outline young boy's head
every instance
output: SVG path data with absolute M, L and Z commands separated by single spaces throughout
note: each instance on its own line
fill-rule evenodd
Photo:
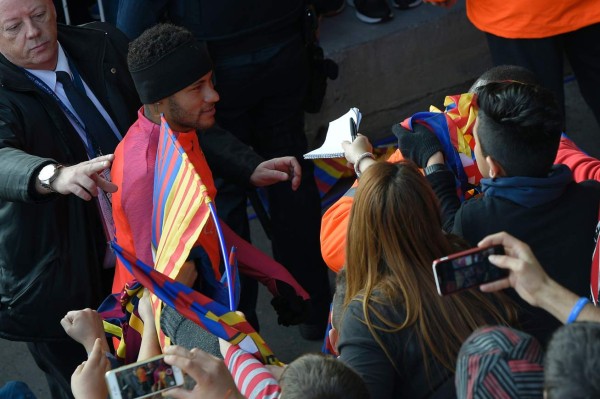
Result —
M 340 326 L 344 310 L 344 305 L 346 286 L 346 272 L 344 268 L 339 271 L 339 272 L 336 278 L 336 284 L 335 293 L 332 300 L 331 319 L 332 328 L 329 332 L 329 339 L 336 355 L 340 353 L 337 352 L 337 345 L 339 337 Z
M 562 116 L 552 93 L 543 87 L 516 82 L 492 82 L 477 88 L 479 111 L 474 129 L 474 135 L 476 142 L 475 153 L 479 169 L 484 177 L 546 177 L 549 172 L 556 156 L 562 130 Z
M 288 365 L 279 380 L 281 389 L 281 399 L 369 399 L 369 394 L 367 388 L 360 376 L 350 368 L 340 361 L 332 357 L 319 354 L 305 354 Z
M 600 382 L 597 377 L 598 369 L 600 365 L 600 324 L 591 322 L 578 322 L 563 326 L 555 332 L 548 346 L 545 361 L 545 398 L 550 399 L 583 398 L 598 398 L 600 394 Z
M 478 77 L 469 90 L 470 93 L 478 93 L 479 89 L 489 83 L 494 82 L 506 82 L 510 81 L 533 85 L 539 85 L 539 81 L 533 72 L 523 67 L 514 65 L 500 65 L 491 68 Z

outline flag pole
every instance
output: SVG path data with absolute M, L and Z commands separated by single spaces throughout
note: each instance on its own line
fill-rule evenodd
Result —
M 235 289 L 233 282 L 231 266 L 229 257 L 227 255 L 227 251 L 226 246 L 221 227 L 214 205 L 212 201 L 208 201 L 210 212 L 215 224 L 220 245 L 221 252 L 224 264 L 228 283 L 228 287 L 229 307 L 230 311 L 235 311 L 234 289 Z

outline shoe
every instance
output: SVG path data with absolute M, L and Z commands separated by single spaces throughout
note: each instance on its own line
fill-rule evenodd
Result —
M 387 21 L 393 18 L 393 13 L 387 3 L 387 0 L 348 0 L 348 4 L 354 7 L 356 16 L 360 21 L 371 24 L 379 23 Z
M 416 7 L 422 4 L 422 0 L 392 0 L 392 5 L 397 8 L 399 9 L 403 9 L 404 10 Z
M 319 15 L 326 17 L 331 17 L 336 15 L 340 13 L 344 10 L 346 4 L 346 0 L 322 0 L 315 2 L 316 6 L 316 10 Z

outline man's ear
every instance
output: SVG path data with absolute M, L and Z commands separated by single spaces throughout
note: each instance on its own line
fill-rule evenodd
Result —
M 489 155 L 485 157 L 485 160 L 487 164 L 489 172 L 489 177 L 493 179 L 498 177 L 502 177 L 506 176 L 505 170 L 499 162 L 490 156 Z

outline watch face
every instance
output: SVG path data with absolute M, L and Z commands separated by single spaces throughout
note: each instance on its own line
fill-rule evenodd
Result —
M 42 182 L 46 182 L 55 174 L 56 170 L 56 165 L 52 164 L 43 167 L 38 176 L 39 180 Z

